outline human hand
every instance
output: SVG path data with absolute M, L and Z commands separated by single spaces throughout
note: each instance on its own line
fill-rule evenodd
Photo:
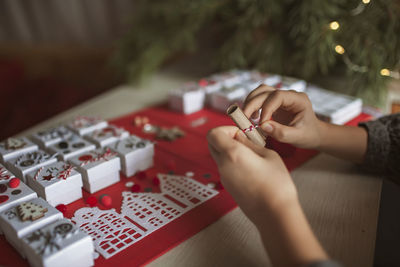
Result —
M 278 154 L 274 151 L 256 145 L 249 140 L 242 131 L 233 126 L 223 126 L 211 130 L 207 136 L 209 144 L 209 149 L 218 166 L 222 182 L 224 186 L 231 194 L 238 204 L 250 219 L 254 222 L 260 222 L 267 211 L 273 211 L 281 209 L 290 203 L 297 202 L 297 192 L 289 173 Z
M 244 106 L 244 111 L 245 115 L 254 119 L 258 118 L 260 108 L 261 109 L 260 120 L 260 127 L 266 134 L 281 142 L 289 143 L 298 147 L 314 149 L 319 148 L 321 141 L 324 124 L 316 116 L 312 108 L 312 105 L 306 94 L 293 91 L 289 91 L 277 90 L 271 87 L 265 85 L 261 85 L 250 93 L 247 97 Z

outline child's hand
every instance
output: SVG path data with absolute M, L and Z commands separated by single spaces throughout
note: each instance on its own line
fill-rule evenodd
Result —
M 317 118 L 312 108 L 312 105 L 306 94 L 293 91 L 281 91 L 265 85 L 261 85 L 247 96 L 244 108 L 244 113 L 249 117 L 256 119 L 258 116 L 258 112 L 261 108 L 260 125 L 262 130 L 275 139 L 282 142 L 289 143 L 302 148 L 319 148 L 321 141 L 322 123 Z
M 265 212 L 283 208 L 288 204 L 297 203 L 297 192 L 289 173 L 281 159 L 277 153 L 271 150 L 253 144 L 237 127 L 231 126 L 222 126 L 214 129 L 210 131 L 207 137 L 209 144 L 209 149 L 218 166 L 222 183 L 235 199 L 239 205 L 249 218 L 254 222 L 260 221 L 260 216 L 265 216 Z

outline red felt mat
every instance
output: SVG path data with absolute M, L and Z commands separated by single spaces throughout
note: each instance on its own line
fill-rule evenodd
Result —
M 141 186 L 141 191 L 150 189 L 154 192 L 160 192 L 158 186 L 153 186 L 152 179 L 159 173 L 167 173 L 171 171 L 179 175 L 183 175 L 187 172 L 193 172 L 195 180 L 204 184 L 219 181 L 218 170 L 209 153 L 205 136 L 210 129 L 222 125 L 234 125 L 226 115 L 206 109 L 191 115 L 184 115 L 167 110 L 164 106 L 158 106 L 133 113 L 111 120 L 110 123 L 123 127 L 133 134 L 149 139 L 154 139 L 153 135 L 143 133 L 141 129 L 134 126 L 133 121 L 136 116 L 147 116 L 152 124 L 168 127 L 178 126 L 186 132 L 185 137 L 172 142 L 156 140 L 155 153 L 155 166 L 146 172 L 146 177 L 122 177 L 120 182 L 94 194 L 83 191 L 83 198 L 69 205 L 66 217 L 71 218 L 76 210 L 86 206 L 84 199 L 92 195 L 98 197 L 104 194 L 110 195 L 113 200 L 112 206 L 119 214 L 122 200 L 121 192 L 130 190 L 124 185 L 129 181 L 133 181 Z M 95 262 L 96 266 L 135 266 L 145 264 L 166 252 L 197 233 L 237 206 L 227 191 L 220 189 L 218 195 L 193 209 L 126 249 L 106 260 L 101 255 Z M 285 163 L 289 170 L 296 168 L 317 154 L 317 151 L 298 149 L 272 140 L 269 145 L 277 150 L 282 156 Z M 4 236 L 0 236 L 0 266 L 28 266 L 27 262 L 21 258 L 13 248 L 5 241 Z M 355 125 L 359 122 L 370 119 L 368 115 L 362 114 L 348 124 Z M 98 209 L 106 209 L 103 205 L 97 204 Z M 196 126 L 201 121 L 206 122 Z

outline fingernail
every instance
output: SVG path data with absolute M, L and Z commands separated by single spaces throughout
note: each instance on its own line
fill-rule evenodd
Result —
M 255 112 L 251 115 L 251 119 L 255 120 L 259 118 L 259 112 L 257 112 L 259 111 Z
M 261 127 L 265 132 L 270 133 L 273 131 L 273 126 L 269 123 L 263 123 L 261 126 Z

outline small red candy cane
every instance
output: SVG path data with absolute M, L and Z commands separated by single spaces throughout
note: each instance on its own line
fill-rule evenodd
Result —
M 250 132 L 254 130 L 260 126 L 258 125 L 251 125 L 251 126 L 242 130 L 244 132 L 242 133 Z

